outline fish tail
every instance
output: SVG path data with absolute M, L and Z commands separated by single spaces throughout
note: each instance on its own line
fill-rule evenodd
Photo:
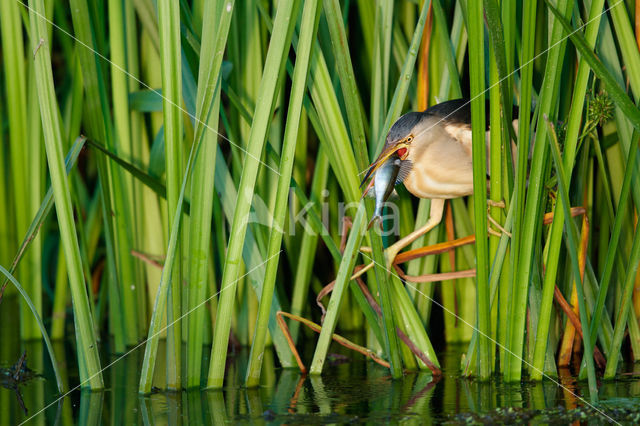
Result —
M 370 230 L 374 224 L 374 223 L 378 222 L 381 230 L 382 228 L 382 218 L 381 216 L 376 214 L 371 220 L 368 225 L 366 230 Z

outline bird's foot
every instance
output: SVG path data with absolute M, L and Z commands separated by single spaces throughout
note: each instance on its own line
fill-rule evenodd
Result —
M 513 235 L 509 232 L 501 225 L 494 219 L 489 215 L 488 214 L 488 219 L 490 223 L 488 227 L 488 233 L 493 236 L 502 237 L 503 234 L 508 236 L 510 239 Z M 501 232 L 499 232 L 495 230 L 490 226 L 492 224 Z
M 503 210 L 506 206 L 504 200 L 496 201 L 489 199 L 487 199 L 487 205 L 490 207 L 503 208 Z
M 489 221 L 488 232 L 491 235 L 495 236 L 500 237 L 504 234 L 511 238 L 512 234 L 504 229 L 504 227 L 497 222 L 490 214 L 490 208 L 493 207 L 505 209 L 505 202 L 502 200 L 497 202 L 488 198 L 487 203 L 488 207 L 487 208 L 487 216 Z M 492 223 L 500 232 L 497 231 L 492 228 L 491 225 Z
M 351 276 L 350 281 L 360 277 L 361 276 L 370 269 L 374 266 L 374 262 L 372 262 L 367 265 L 363 267 L 356 272 Z
M 392 273 L 393 269 L 393 265 L 396 257 L 400 251 L 401 247 L 397 246 L 394 244 L 390 246 L 384 251 L 385 261 L 385 268 L 387 272 L 388 273 Z
M 385 249 L 384 253 L 385 261 L 384 265 L 377 264 L 384 268 L 388 274 L 393 272 L 393 265 L 396 257 L 401 249 L 401 247 L 395 245 L 395 244 Z M 360 251 L 372 262 L 367 265 L 352 275 L 351 280 L 353 280 L 363 275 L 367 271 L 373 267 L 376 263 L 371 256 L 372 251 L 371 247 L 360 247 Z
M 389 273 L 393 270 L 393 265 L 394 261 L 400 250 L 400 247 L 394 246 L 396 245 L 392 245 L 386 249 L 385 248 L 384 254 L 385 260 L 385 264 L 379 266 L 384 266 Z M 372 255 L 372 251 L 371 247 L 365 246 L 360 248 L 360 252 L 362 253 L 372 261 L 373 261 Z

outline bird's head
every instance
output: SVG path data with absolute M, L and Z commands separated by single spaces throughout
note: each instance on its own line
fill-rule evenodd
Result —
M 403 181 L 411 169 L 411 163 L 410 159 L 412 150 L 415 145 L 417 130 L 422 119 L 422 113 L 416 112 L 410 112 L 399 118 L 393 125 L 389 131 L 383 150 L 376 160 L 370 165 L 364 178 L 361 183 L 361 186 L 370 177 L 387 161 L 388 161 L 395 152 L 402 162 L 401 169 L 396 183 Z

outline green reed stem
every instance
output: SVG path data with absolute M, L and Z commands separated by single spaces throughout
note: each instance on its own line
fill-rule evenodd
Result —
M 411 78 L 413 74 L 423 32 L 427 17 L 429 7 L 426 0 L 422 8 L 420 16 L 415 29 L 411 43 L 396 86 L 392 100 L 386 115 L 383 127 L 384 131 L 377 134 L 376 144 L 370 153 L 373 157 L 379 153 L 383 146 L 387 132 L 390 128 L 393 122 L 399 118 L 410 86 Z M 371 136 L 375 137 L 376 133 Z
M 521 91 L 519 106 L 517 161 L 512 201 L 515 205 L 513 235 L 511 254 L 512 264 L 512 281 L 509 289 L 506 285 L 501 287 L 501 294 L 502 300 L 507 299 L 509 303 L 501 303 L 503 313 L 502 318 L 507 318 L 511 316 L 510 304 L 515 296 L 517 264 L 519 257 L 524 220 L 527 174 L 531 135 L 531 120 L 532 94 L 536 29 L 536 23 L 537 1 L 531 0 L 525 0 L 523 4 L 522 21 L 522 36 L 520 61 L 521 69 L 520 75 Z M 504 341 L 505 347 L 501 348 L 500 355 L 500 368 L 502 373 L 506 374 L 509 356 L 507 357 L 504 349 L 510 347 L 512 323 L 508 321 L 503 325 Z
M 133 9 L 131 3 L 111 0 L 108 7 L 110 29 L 109 34 L 111 69 L 111 92 L 113 121 L 114 149 L 120 156 L 131 159 L 140 158 L 140 114 L 131 111 L 128 94 L 137 88 L 137 83 L 133 78 L 138 75 L 138 57 L 135 22 L 130 22 Z M 134 324 L 129 324 L 128 328 L 138 327 L 136 331 L 131 329 L 129 333 L 137 337 L 134 343 L 145 334 L 147 324 L 145 286 L 142 281 L 142 272 L 139 264 L 131 255 L 131 250 L 139 247 L 140 233 L 133 233 L 121 230 L 117 245 L 122 279 L 124 300 L 130 311 L 129 315 L 136 318 Z M 115 168 L 113 173 L 120 173 L 121 190 L 113 194 L 121 207 L 117 224 L 127 230 L 143 228 L 141 220 L 147 213 L 140 208 L 140 184 L 131 177 L 125 175 Z
M 189 310 L 198 309 L 188 317 L 187 380 L 187 387 L 198 387 L 200 383 L 204 328 L 206 309 L 201 304 L 206 300 L 210 247 L 210 238 L 214 191 L 214 167 L 217 150 L 216 144 L 220 101 L 220 70 L 233 12 L 233 2 L 229 3 L 231 10 L 222 10 L 227 7 L 221 2 L 207 2 L 204 11 L 204 19 L 208 22 L 220 22 L 216 26 L 209 24 L 204 26 L 200 56 L 199 83 L 197 97 L 196 129 L 194 144 L 201 145 L 200 151 L 196 154 L 191 191 L 192 202 L 190 211 L 189 274 Z
M 307 295 L 317 248 L 318 235 L 316 231 L 305 226 L 303 235 L 299 250 L 300 254 L 293 285 L 293 294 L 291 298 L 291 314 L 298 316 L 303 316 L 305 308 Z M 310 198 L 312 203 L 317 204 L 322 198 L 322 192 L 326 186 L 329 169 L 329 165 L 328 158 L 324 152 L 322 147 L 320 147 L 317 155 L 313 178 L 311 184 L 311 194 Z M 301 324 L 297 321 L 293 321 L 289 326 L 291 335 L 294 342 L 298 342 L 298 336 Z M 306 204 L 303 209 L 307 207 Z
M 490 54 L 490 75 L 489 80 L 490 88 L 489 92 L 490 100 L 490 157 L 489 161 L 490 175 L 490 196 L 492 201 L 497 202 L 502 201 L 502 191 L 503 187 L 502 172 L 502 147 L 503 149 L 501 128 L 500 87 L 497 83 L 498 79 L 498 72 L 494 55 L 495 48 L 491 45 L 489 50 Z M 492 305 L 491 312 L 491 335 L 494 340 L 491 344 L 491 351 L 492 359 L 495 359 L 495 342 L 497 338 L 499 321 L 498 316 L 498 305 Z M 499 239 L 493 236 L 489 237 L 489 259 L 494 259 L 499 245 Z M 493 219 L 499 223 L 503 223 L 504 218 L 501 209 L 492 206 L 489 213 Z M 496 363 L 492 361 L 494 367 Z
M 596 304 L 594 309 L 590 326 L 590 330 L 591 338 L 595 341 L 599 329 L 610 282 L 611 282 L 612 273 L 621 234 L 626 211 L 628 207 L 628 203 L 631 193 L 631 184 L 633 177 L 637 183 L 637 171 L 634 170 L 638 153 L 637 145 L 638 141 L 638 137 L 636 133 L 628 155 L 623 182 L 617 208 L 618 213 L 615 217 L 614 222 L 601 279 Z M 610 351 L 607 353 L 611 357 L 614 353 Z
M 173 326 L 181 320 L 181 317 L 175 319 L 171 322 L 167 321 L 166 327 L 162 328 L 165 310 L 168 301 L 169 288 L 177 254 L 178 240 L 182 222 L 180 218 L 183 208 L 186 187 L 191 173 L 193 158 L 199 147 L 197 144 L 193 144 L 191 148 L 188 160 L 183 178 L 175 211 L 168 213 L 173 214 L 173 218 L 172 222 L 174 225 L 170 231 L 168 246 L 166 252 L 167 253 L 155 301 L 154 302 L 147 340 L 145 346 L 145 352 L 141 372 L 139 387 L 139 393 L 144 394 L 150 393 L 153 383 L 153 379 L 158 347 L 158 342 L 161 332 Z
M 558 143 L 556 134 L 552 124 L 548 123 L 550 136 L 549 141 L 557 173 L 558 181 L 558 189 L 560 193 L 565 216 L 565 221 L 569 243 L 568 250 L 570 254 L 573 276 L 578 296 L 579 306 L 580 320 L 583 330 L 585 330 L 589 322 L 583 287 L 583 280 L 581 276 L 577 249 L 579 242 L 578 234 L 570 210 L 570 202 L 568 190 L 569 181 L 565 172 Z M 590 399 L 592 403 L 596 403 L 598 399 L 598 393 L 593 356 L 593 347 L 589 333 L 583 333 L 584 350 L 587 366 Z M 640 231 L 635 241 L 638 245 L 637 250 L 635 267 L 632 276 L 635 277 L 635 271 L 637 268 L 637 262 L 640 258 Z M 625 319 L 622 325 L 626 324 L 626 315 L 623 314 Z M 606 368 L 609 369 L 609 362 Z M 629 280 L 633 281 L 634 277 Z
M 118 292 L 118 300 L 111 299 L 110 310 L 112 314 L 111 331 L 115 337 L 115 348 L 117 352 L 123 352 L 126 345 L 133 345 L 139 341 L 138 315 L 136 309 L 137 298 L 131 295 L 131 286 L 137 284 L 123 279 L 129 270 L 127 265 L 131 265 L 129 237 L 131 233 L 125 220 L 128 207 L 123 186 L 121 170 L 104 158 L 98 158 L 98 174 L 101 187 L 103 216 L 109 273 L 109 285 L 117 287 L 109 291 L 114 295 Z M 109 150 L 116 151 L 106 85 L 102 67 L 98 61 L 96 36 L 87 2 L 83 0 L 70 0 L 71 12 L 77 45 L 76 52 L 79 58 L 86 93 L 83 104 L 86 121 L 86 129 L 90 137 L 105 145 Z
M 625 65 L 624 70 L 636 99 L 640 98 L 640 54 L 633 29 L 630 20 L 625 1 L 607 0 L 611 17 L 616 34 L 619 47 L 622 54 L 623 61 Z
M 366 140 L 363 120 L 364 114 L 361 108 L 361 102 L 351 59 L 349 52 L 346 32 L 338 0 L 324 0 L 324 10 L 331 36 L 333 52 L 335 57 L 338 73 L 340 80 L 351 136 L 353 146 L 354 144 L 356 162 L 359 169 L 366 167 L 368 163 L 368 158 L 366 150 Z
M 541 380 L 547 350 L 548 338 L 552 309 L 554 288 L 556 284 L 560 247 L 562 240 L 563 226 L 565 221 L 564 214 L 563 199 L 559 199 L 556 206 L 548 244 L 548 253 L 543 285 L 540 312 L 537 328 L 537 332 L 530 377 L 534 380 Z M 567 186 L 571 184 L 571 176 L 575 159 L 578 141 L 582 120 L 586 91 L 590 73 L 590 68 L 585 60 L 581 57 L 577 72 L 564 144 L 564 169 L 569 172 Z M 589 16 L 589 24 L 586 29 L 585 36 L 590 46 L 594 46 L 597 35 L 604 0 L 593 0 Z M 595 343 L 595 335 L 590 340 Z
M 388 0 L 376 0 L 367 6 L 375 9 L 375 13 L 373 53 L 371 90 L 370 131 L 370 135 L 379 135 L 385 132 L 384 119 L 384 113 L 388 104 L 388 95 L 389 73 L 391 47 L 393 24 L 393 2 Z
M 180 35 L 180 12 L 179 3 L 171 0 L 159 0 L 158 5 L 158 22 L 160 38 L 165 148 L 165 159 L 167 190 L 167 204 L 170 212 L 175 211 L 178 204 L 183 168 L 182 139 L 183 135 L 181 110 L 182 98 L 181 50 Z M 167 388 L 172 389 L 180 389 L 182 385 L 181 358 L 182 331 L 180 326 L 176 327 L 170 326 L 167 330 Z M 169 302 L 167 306 L 167 324 L 171 324 L 181 316 L 182 262 L 181 246 L 178 242 L 176 249 L 175 264 L 172 268 L 171 284 L 169 290 Z M 174 226 L 173 219 L 170 214 L 168 226 L 171 230 Z
M 12 187 L 12 200 L 6 204 L 6 213 L 8 218 L 10 208 L 14 208 L 15 227 L 17 236 L 22 236 L 27 230 L 31 216 L 35 213 L 40 196 L 40 179 L 38 175 L 33 179 L 32 173 L 42 174 L 42 168 L 40 163 L 41 135 L 37 98 L 27 97 L 27 74 L 25 64 L 25 51 L 22 22 L 18 3 L 14 0 L 0 4 L 0 28 L 2 37 L 3 65 L 5 76 L 6 98 L 8 102 L 7 112 L 11 166 L 11 179 L 6 183 Z M 18 274 L 35 305 L 37 312 L 42 316 L 41 262 L 40 239 L 33 251 L 28 252 Z M 20 334 L 23 339 L 33 339 L 40 338 L 41 334 L 29 308 L 25 303 L 21 303 L 20 314 Z M 30 127 L 28 121 L 35 117 L 37 121 L 36 126 Z M 29 83 L 35 85 L 31 69 Z M 32 201 L 34 195 L 37 199 L 36 204 Z M 34 89 L 30 87 L 29 92 L 33 93 Z
M 331 337 L 335 329 L 341 304 L 343 300 L 343 294 L 353 270 L 364 231 L 366 220 L 366 209 L 360 203 L 343 254 L 343 258 L 339 268 L 331 298 L 325 316 L 321 332 L 316 347 L 310 369 L 310 374 L 315 375 L 321 374 L 329 347 L 331 341 Z
M 37 88 L 40 94 L 39 98 L 45 143 L 59 226 L 61 240 L 69 273 L 69 279 L 73 303 L 78 345 L 78 356 L 85 367 L 86 373 L 80 376 L 82 387 L 87 386 L 92 389 L 101 389 L 103 384 L 97 345 L 82 268 L 78 243 L 73 218 L 69 188 L 62 155 L 62 140 L 58 109 L 54 87 L 46 22 L 42 18 L 44 14 L 44 5 L 42 0 L 31 0 L 29 14 L 33 50 L 37 49 L 35 59 Z
M 450 91 L 453 99 L 462 97 L 462 91 L 460 83 L 460 78 L 456 64 L 455 49 L 450 38 L 447 20 L 440 0 L 433 0 L 432 5 L 436 34 L 441 50 L 444 54 L 445 68 L 446 74 L 450 83 Z M 428 8 L 428 2 L 426 1 L 424 7 Z
M 548 46 L 552 46 L 548 53 L 538 111 L 538 124 L 535 138 L 531 170 L 529 176 L 529 187 L 526 198 L 524 221 L 514 231 L 520 233 L 522 239 L 518 248 L 516 268 L 513 282 L 510 317 L 511 321 L 509 354 L 506 358 L 505 379 L 510 382 L 517 381 L 521 379 L 528 292 L 533 268 L 533 255 L 539 239 L 535 236 L 539 235 L 541 212 L 544 197 L 543 188 L 544 179 L 548 156 L 547 131 L 541 116 L 545 114 L 549 116 L 557 101 L 557 95 L 566 42 L 564 38 L 563 29 L 558 20 L 554 18 Z M 566 0 L 559 0 L 558 4 L 563 16 L 568 16 L 572 3 Z M 531 101 L 523 98 L 520 105 Z M 524 185 L 521 181 L 519 189 Z M 525 150 L 521 155 L 527 155 Z
M 13 236 L 10 231 L 16 227 L 13 224 L 14 215 L 8 211 L 7 214 L 2 215 L 0 218 L 0 264 L 4 264 L 9 261 L 11 253 L 13 250 Z M 5 159 L 5 147 L 0 143 L 0 164 L 2 167 L 2 171 L 0 171 L 0 201 L 1 205 L 8 205 L 9 194 L 8 193 L 8 183 L 9 177 L 6 165 L 9 163 Z M 0 102 L 0 116 L 4 116 L 3 103 Z
M 219 308 L 216 320 L 207 387 L 212 388 L 221 388 L 223 384 L 231 317 L 236 295 L 236 282 L 239 277 L 239 270 L 247 227 L 249 210 L 251 206 L 259 164 L 259 160 L 268 131 L 271 116 L 276 100 L 277 89 L 283 80 L 284 68 L 296 20 L 299 3 L 297 0 L 285 0 L 278 5 L 274 25 L 274 30 L 270 41 L 257 103 L 247 145 L 247 150 L 238 191 L 238 196 L 231 228 L 229 244 L 224 266 Z
M 489 263 L 488 254 L 487 227 L 486 166 L 484 93 L 485 84 L 484 45 L 484 29 L 482 5 L 478 2 L 469 2 L 468 7 L 469 55 L 472 128 L 474 144 L 472 153 L 473 165 L 473 181 L 475 190 L 473 196 L 476 239 L 476 246 L 477 326 L 480 334 L 479 347 L 479 377 L 484 380 L 488 378 L 492 372 L 492 364 L 491 345 L 489 339 L 491 332 L 490 303 L 488 280 Z
M 245 383 L 249 387 L 257 387 L 260 382 L 260 375 L 265 348 L 268 320 L 271 309 L 280 252 L 288 204 L 289 188 L 292 174 L 303 99 L 309 67 L 309 60 L 313 41 L 316 31 L 319 8 L 316 0 L 307 0 L 302 13 L 301 29 L 297 49 L 296 63 L 294 71 L 283 144 L 279 169 L 280 174 L 277 186 L 275 204 L 267 254 L 267 263 L 253 341 L 250 354 Z

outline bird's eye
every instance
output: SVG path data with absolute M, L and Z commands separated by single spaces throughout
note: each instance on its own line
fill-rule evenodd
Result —
M 406 140 L 407 144 L 408 143 L 412 142 L 413 138 L 412 136 L 408 136 Z

